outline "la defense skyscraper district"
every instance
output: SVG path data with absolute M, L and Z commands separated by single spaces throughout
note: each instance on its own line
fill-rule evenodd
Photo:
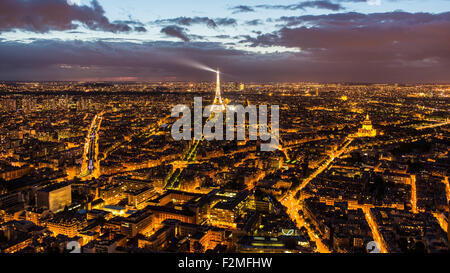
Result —
M 449 253 L 450 152 L 449 138 L 450 64 L 447 54 L 450 17 L 446 0 L 437 0 L 425 6 L 418 0 L 381 1 L 379 6 L 372 1 L 286 1 L 282 3 L 243 1 L 241 5 L 201 1 L 188 4 L 181 0 L 152 4 L 135 1 L 4 0 L 0 4 L 0 147 L 0 253 L 176 253 L 184 255 L 188 267 L 187 253 L 270 253 L 349 253 Z M 260 133 L 276 133 L 275 149 L 267 151 L 260 147 L 269 142 Z M 202 116 L 193 111 L 197 97 L 203 99 Z M 177 141 L 172 132 L 180 123 L 180 134 L 190 136 Z M 213 262 L 198 260 L 198 267 L 213 268 Z M 236 136 L 245 131 L 244 137 L 222 137 L 231 130 Z M 205 137 L 208 130 L 220 137 L 212 139 Z M 212 114 L 205 115 L 206 105 L 212 105 Z M 200 138 L 195 133 L 196 127 L 202 129 Z M 279 111 L 264 113 L 265 107 Z

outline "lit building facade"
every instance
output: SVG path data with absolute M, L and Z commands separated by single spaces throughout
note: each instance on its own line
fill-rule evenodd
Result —
M 42 190 L 38 191 L 36 195 L 37 205 L 40 208 L 47 208 L 54 213 L 61 211 L 67 206 L 70 206 L 72 202 L 71 195 L 71 184 L 66 184 L 58 185 L 60 184 L 55 184 L 44 188 Z
M 370 119 L 368 114 L 367 113 L 366 119 L 363 121 L 362 126 L 358 131 L 355 136 L 356 137 L 375 137 L 377 134 L 377 130 L 373 128 L 372 123 Z

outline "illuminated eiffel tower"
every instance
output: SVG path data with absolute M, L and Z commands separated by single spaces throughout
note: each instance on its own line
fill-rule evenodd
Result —
M 217 76 L 216 88 L 215 97 L 213 103 L 213 109 L 224 111 L 225 109 L 221 95 L 220 78 L 220 72 L 218 68 L 216 72 Z

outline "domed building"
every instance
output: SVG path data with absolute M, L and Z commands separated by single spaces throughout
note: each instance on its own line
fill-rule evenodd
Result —
M 356 137 L 375 137 L 377 134 L 377 130 L 373 128 L 371 121 L 368 114 L 367 114 L 366 118 L 363 122 L 362 124 L 362 128 L 360 128 L 356 134 Z

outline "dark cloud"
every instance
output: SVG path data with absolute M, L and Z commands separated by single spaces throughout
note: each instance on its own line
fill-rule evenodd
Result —
M 211 28 L 216 28 L 219 26 L 225 26 L 236 25 L 236 20 L 232 18 L 217 18 L 213 19 L 206 17 L 176 17 L 178 18 L 164 19 L 157 20 L 153 22 L 152 23 L 160 25 L 170 24 L 171 25 L 175 24 L 178 25 L 187 26 L 191 26 L 195 24 L 202 24 L 207 26 Z
M 391 49 L 378 48 L 383 41 L 367 46 L 380 38 L 376 32 L 375 36 L 366 42 L 358 40 L 347 51 L 343 41 L 349 37 L 344 36 L 336 46 L 326 45 L 335 41 L 326 35 L 321 43 L 316 37 L 306 49 L 298 53 L 283 53 L 261 54 L 226 48 L 222 43 L 200 42 L 158 42 L 134 43 L 123 41 L 101 41 L 93 42 L 46 40 L 37 40 L 30 43 L 7 41 L 0 42 L 0 80 L 81 80 L 92 79 L 97 80 L 130 77 L 139 80 L 162 80 L 166 79 L 187 80 L 214 80 L 210 73 L 190 68 L 180 63 L 179 59 L 190 59 L 214 67 L 220 67 L 226 74 L 226 80 L 267 82 L 268 81 L 311 81 L 334 82 L 338 81 L 359 82 L 448 82 L 448 71 L 450 71 L 450 59 L 448 51 L 448 42 L 432 40 L 433 35 L 428 36 L 429 40 L 414 43 L 409 47 L 393 45 Z M 293 40 L 282 40 L 299 34 L 286 29 L 286 33 L 277 33 L 268 41 L 294 46 L 301 42 Z M 427 26 L 427 30 L 442 33 L 443 29 Z M 305 39 L 312 38 L 323 33 L 305 36 Z M 417 46 L 415 52 L 410 49 Z
M 37 40 L 31 43 L 7 42 L 0 43 L 0 57 L 2 61 L 0 65 L 0 80 L 7 79 L 13 80 L 26 79 L 60 79 L 65 80 L 72 79 L 124 77 L 133 76 L 143 79 L 151 79 L 156 80 L 166 77 L 176 77 L 183 80 L 210 79 L 210 73 L 193 69 L 179 63 L 180 59 L 191 59 L 212 66 L 220 65 L 231 72 L 233 63 L 239 63 L 242 58 L 249 54 L 236 50 L 225 49 L 221 44 L 217 43 L 204 42 L 200 43 L 164 42 L 133 43 L 120 41 L 100 41 L 92 42 L 48 40 Z M 236 70 L 237 74 L 243 70 Z
M 214 36 L 215 38 L 224 39 L 229 39 L 230 37 L 230 35 L 226 35 L 222 34 L 224 35 L 218 35 Z
M 229 9 L 233 11 L 232 13 L 234 14 L 239 13 L 253 12 L 255 11 L 252 7 L 243 5 L 238 5 L 240 6 L 236 6 Z
M 112 23 L 104 14 L 104 10 L 96 0 L 92 0 L 90 6 L 69 5 L 66 0 L 0 0 L 0 31 L 11 31 L 17 29 L 41 33 L 45 33 L 54 30 L 64 31 L 65 30 L 72 30 L 78 28 L 78 23 L 83 25 L 92 30 L 98 30 L 110 32 L 128 32 L 133 30 L 128 24 L 121 22 L 116 22 Z M 137 31 L 143 31 L 140 27 Z
M 322 10 L 340 11 L 345 10 L 345 7 L 340 4 L 343 3 L 354 3 L 365 2 L 368 0 L 310 0 L 306 1 L 302 1 L 298 3 L 294 4 L 281 5 L 279 4 L 264 4 L 252 6 L 247 6 L 241 5 L 230 8 L 233 12 L 233 14 L 238 13 L 249 12 L 253 12 L 257 9 L 282 10 L 306 10 L 307 8 L 324 9 Z M 401 1 L 399 0 L 388 0 L 391 1 Z
M 190 39 L 185 31 L 185 29 L 175 25 L 170 25 L 172 26 L 163 27 L 165 28 L 161 29 L 161 33 L 163 33 L 169 36 L 170 36 L 182 39 L 185 42 L 190 42 Z
M 118 23 L 130 25 L 141 26 L 146 26 L 143 23 L 135 20 L 131 20 L 131 19 L 129 20 L 118 20 L 114 21 L 114 23 Z
M 120 24 L 131 25 L 129 26 L 133 27 L 134 31 L 139 32 L 147 32 L 147 29 L 146 29 L 144 24 L 141 22 L 133 20 L 127 20 L 121 21 L 117 20 L 117 21 L 112 22 L 116 24 Z
M 343 10 L 344 8 L 338 3 L 334 3 L 330 1 L 326 0 L 319 0 L 315 1 L 306 1 L 295 4 L 285 5 L 258 5 L 254 7 L 258 8 L 271 9 L 293 10 L 304 10 L 307 8 L 312 8 L 329 10 L 336 11 Z
M 207 26 L 212 28 L 216 28 L 217 26 L 216 22 L 214 20 L 207 17 L 177 17 L 179 18 L 165 19 L 157 20 L 153 23 L 160 24 L 176 24 L 186 26 L 190 26 L 194 24 L 203 24 Z
M 391 27 L 396 27 L 398 26 L 407 27 L 411 25 L 425 24 L 435 22 L 444 22 L 450 20 L 450 13 L 448 12 L 439 14 L 421 13 L 411 13 L 399 11 L 394 12 L 365 14 L 353 12 L 322 15 L 308 15 L 300 16 L 282 17 L 276 20 L 279 22 L 283 22 L 284 26 L 290 27 L 305 24 L 313 25 L 316 27 L 327 28 L 338 27 L 364 27 L 368 26 Z
M 135 26 L 134 29 L 134 31 L 139 32 L 147 32 L 147 29 L 145 27 L 139 26 Z
M 236 19 L 232 18 L 219 18 L 215 19 L 215 21 L 218 25 L 227 26 L 233 26 L 237 25 L 237 23 Z
M 248 42 L 255 46 L 279 46 L 299 48 L 302 52 L 298 54 L 325 66 L 332 67 L 340 67 L 338 73 L 345 71 L 355 71 L 355 78 L 373 78 L 381 81 L 382 78 L 376 76 L 388 71 L 391 75 L 385 75 L 386 79 L 392 79 L 394 75 L 404 80 L 409 75 L 408 81 L 422 81 L 425 77 L 436 78 L 428 74 L 433 70 L 443 81 L 445 77 L 438 67 L 444 71 L 450 69 L 450 41 L 448 34 L 450 30 L 450 13 L 433 14 L 421 13 L 392 12 L 369 14 L 349 13 L 312 16 L 288 17 L 279 19 L 289 26 L 298 25 L 298 27 L 284 27 L 278 31 L 260 35 L 255 38 L 247 38 L 240 42 Z M 420 68 L 423 74 L 417 74 L 410 72 Z M 367 73 L 363 76 L 361 71 L 373 71 L 372 75 Z
M 259 19 L 255 19 L 255 20 L 246 21 L 245 24 L 251 26 L 255 26 L 263 24 L 263 21 Z
M 163 34 L 181 39 L 181 42 L 146 42 L 112 38 L 88 42 L 29 39 L 27 44 L 0 38 L 0 80 L 81 80 L 88 79 L 135 78 L 141 80 L 160 80 L 167 77 L 179 80 L 211 80 L 210 74 L 187 67 L 177 60 L 190 59 L 214 67 L 218 66 L 227 74 L 228 80 L 245 81 L 313 81 L 400 82 L 447 82 L 450 69 L 450 12 L 437 14 L 396 12 L 364 14 L 355 12 L 283 17 L 276 19 L 279 29 L 270 33 L 253 31 L 247 35 L 230 36 L 217 34 L 216 38 L 231 40 L 226 43 L 214 43 L 205 41 L 207 37 L 188 33 L 188 26 L 200 24 L 213 28 L 220 26 L 237 26 L 236 18 L 182 17 L 155 21 Z M 88 29 L 115 32 L 147 32 L 146 25 L 134 20 L 110 22 L 101 6 L 95 0 L 88 6 L 67 5 L 66 0 L 0 0 L 0 31 L 12 31 L 16 29 L 43 33 L 53 30 L 64 30 L 76 34 L 78 25 L 85 25 Z M 348 2 L 362 2 L 366 0 L 305 1 L 292 5 L 238 6 L 231 9 L 235 12 L 252 12 L 256 7 L 264 9 L 302 10 L 308 8 L 319 8 L 335 11 L 343 9 L 341 5 Z M 298 49 L 298 52 L 264 54 L 248 51 L 233 49 L 238 43 L 240 49 L 247 45 L 254 47 L 284 47 Z M 249 20 L 244 23 L 251 26 L 261 24 L 261 20 Z

